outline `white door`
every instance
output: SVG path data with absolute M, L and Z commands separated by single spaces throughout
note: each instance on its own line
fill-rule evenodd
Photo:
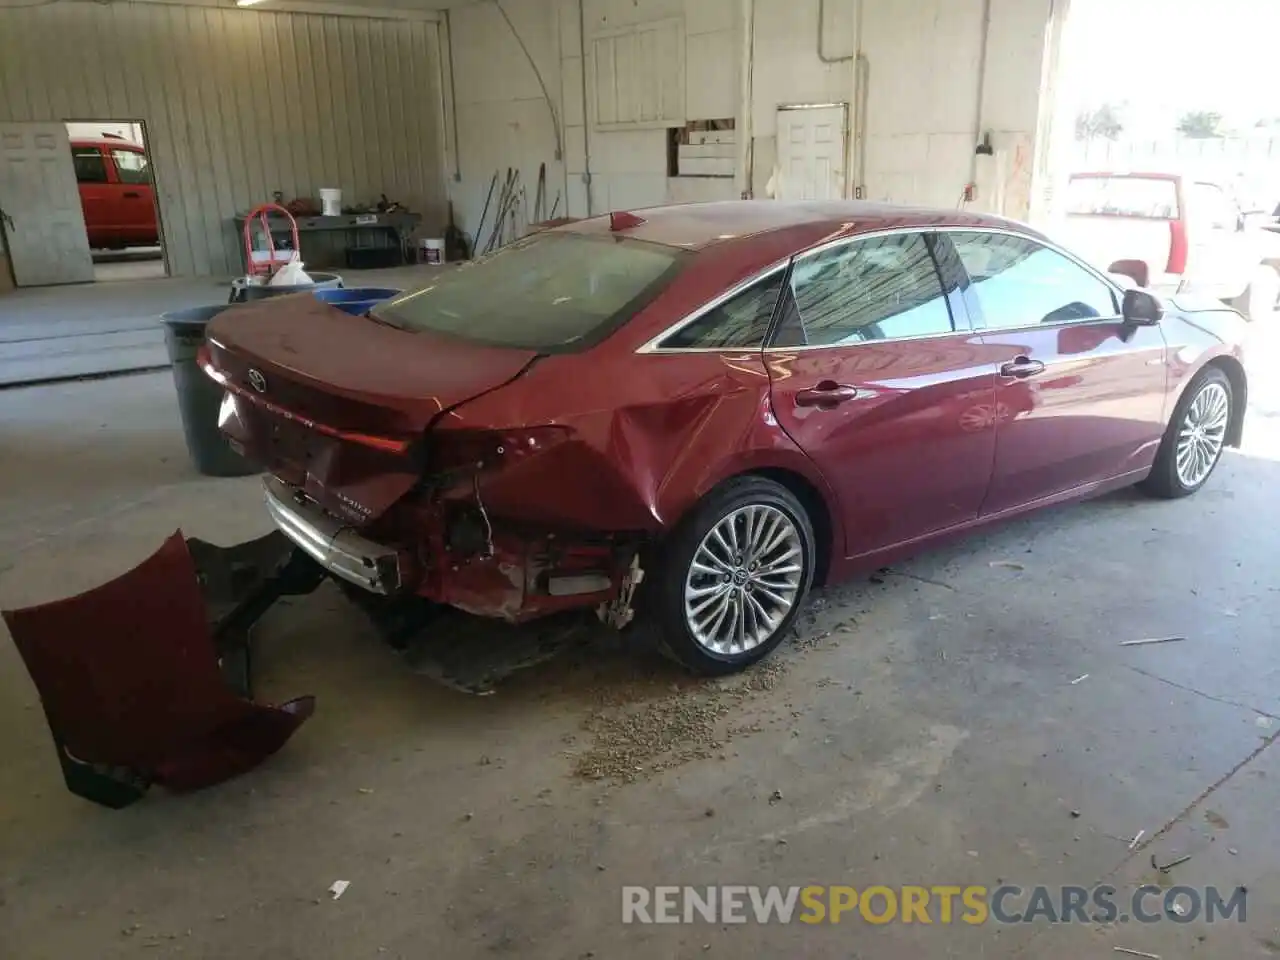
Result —
M 778 170 L 774 198 L 786 200 L 822 200 L 843 198 L 845 189 L 847 107 L 843 105 L 780 109 L 777 114 L 777 138 Z
M 92 282 L 94 272 L 67 131 L 62 123 L 0 123 L 0 207 L 8 254 L 18 286 Z

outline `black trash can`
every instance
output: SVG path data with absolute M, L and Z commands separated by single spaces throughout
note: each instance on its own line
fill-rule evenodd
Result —
M 214 305 L 184 309 L 163 314 L 166 342 L 172 368 L 186 443 L 193 465 L 201 474 L 218 477 L 244 476 L 260 472 L 259 468 L 232 450 L 217 426 L 224 391 L 198 367 L 197 353 L 205 341 L 205 326 L 230 305 Z
M 272 286 L 268 285 L 248 284 L 243 276 L 232 281 L 229 302 L 238 303 L 324 289 L 341 289 L 344 285 L 341 275 L 329 273 L 309 273 L 313 282 L 306 284 Z

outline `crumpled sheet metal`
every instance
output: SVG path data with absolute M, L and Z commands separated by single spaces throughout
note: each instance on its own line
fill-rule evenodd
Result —
M 278 706 L 261 705 L 236 695 L 223 679 L 195 563 L 180 531 L 147 560 L 119 578 L 80 595 L 2 614 L 39 693 L 69 790 L 87 799 L 117 809 L 137 800 L 152 782 L 177 792 L 198 789 L 246 772 L 277 751 L 314 711 L 314 698 L 302 697 Z

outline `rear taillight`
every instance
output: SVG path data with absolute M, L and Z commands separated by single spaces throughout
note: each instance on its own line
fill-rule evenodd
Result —
M 1167 273 L 1181 276 L 1185 272 L 1188 255 L 1188 241 L 1185 221 L 1172 219 L 1169 223 L 1170 233 L 1170 247 L 1168 261 L 1166 269 Z

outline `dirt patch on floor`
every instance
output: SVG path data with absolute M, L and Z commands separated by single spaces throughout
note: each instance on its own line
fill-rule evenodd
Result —
M 787 671 L 786 661 L 772 660 L 759 664 L 740 676 L 715 680 L 652 678 L 601 690 L 597 700 L 580 724 L 588 744 L 585 748 L 568 751 L 576 778 L 631 783 L 698 759 L 724 758 L 726 746 L 736 737 L 761 730 L 760 724 L 744 723 L 751 700 L 774 689 Z

